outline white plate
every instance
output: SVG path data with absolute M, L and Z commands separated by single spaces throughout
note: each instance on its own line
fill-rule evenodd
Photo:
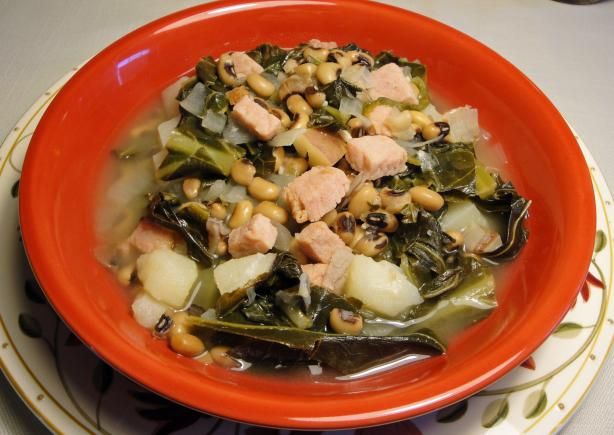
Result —
M 60 80 L 27 111 L 0 148 L 0 221 L 4 226 L 0 236 L 0 274 L 3 284 L 0 290 L 0 367 L 16 391 L 43 423 L 55 432 L 72 434 L 83 433 L 123 434 L 146 433 L 276 434 L 289 432 L 240 425 L 186 409 L 143 389 L 110 368 L 71 334 L 46 302 L 29 269 L 19 237 L 17 207 L 18 183 L 22 162 L 31 136 L 48 104 L 75 71 Z M 598 244 L 590 271 L 591 275 L 573 308 L 553 335 L 521 366 L 484 391 L 449 408 L 415 419 L 388 426 L 340 433 L 381 434 L 393 433 L 414 434 L 502 433 L 549 433 L 561 428 L 577 408 L 590 388 L 607 355 L 614 333 L 614 305 L 611 300 L 612 268 L 612 232 L 608 220 L 612 213 L 612 198 L 603 177 L 583 143 L 577 138 L 591 170 L 597 207 Z

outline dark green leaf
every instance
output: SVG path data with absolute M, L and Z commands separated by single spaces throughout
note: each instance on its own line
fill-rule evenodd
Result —
M 508 401 L 506 397 L 497 399 L 489 403 L 485 409 L 482 415 L 481 421 L 484 428 L 491 428 L 498 424 L 506 418 L 508 414 L 509 410 L 509 405 Z
M 547 395 L 544 389 L 540 389 L 532 392 L 526 397 L 523 409 L 523 414 L 526 419 L 530 419 L 535 418 L 541 414 L 545 409 L 547 405 Z
M 30 301 L 39 304 L 46 304 L 47 300 L 40 287 L 37 282 L 33 280 L 27 279 L 24 284 L 24 288 L 26 296 Z
M 20 180 L 19 179 L 12 185 L 11 190 L 11 196 L 14 198 L 18 197 L 19 185 Z
M 196 74 L 199 81 L 204 84 L 209 86 L 216 85 L 219 81 L 217 73 L 217 65 L 215 61 L 210 55 L 201 59 L 196 66 Z
M 277 46 L 269 44 L 263 44 L 248 52 L 246 54 L 263 67 L 265 71 L 276 74 L 281 71 L 289 53 L 281 48 Z
M 206 233 L 206 229 L 201 225 L 196 226 L 190 225 L 186 219 L 180 218 L 176 212 L 176 208 L 180 205 L 180 201 L 172 194 L 159 192 L 151 198 L 149 206 L 149 216 L 154 222 L 166 227 L 174 230 L 181 234 L 187 245 L 190 256 L 195 260 L 204 263 L 207 267 L 216 264 L 218 260 L 218 256 L 210 251 L 207 247 L 208 237 Z
M 411 77 L 419 77 L 424 80 L 426 76 L 426 68 L 423 64 L 416 62 L 411 62 L 406 59 L 408 58 L 401 58 L 395 55 L 389 51 L 380 52 L 374 59 L 375 63 L 375 68 L 379 68 L 384 65 L 390 63 L 395 63 L 402 67 L 406 66 L 411 68 Z
M 42 328 L 39 322 L 36 318 L 29 314 L 21 313 L 19 316 L 18 321 L 19 327 L 22 332 L 29 337 L 34 338 L 42 338 Z
M 426 150 L 417 152 L 421 162 L 422 174 L 429 183 L 437 192 L 446 192 L 452 190 L 456 190 L 461 191 L 467 194 L 471 194 L 475 192 L 475 158 L 472 146 L 461 144 L 443 144 L 428 146 Z
M 178 128 L 173 131 L 166 145 L 169 154 L 162 163 L 157 173 L 157 177 L 163 180 L 169 180 L 189 176 L 197 176 L 203 178 L 217 178 L 229 175 L 232 164 L 237 160 L 245 155 L 245 150 L 239 146 L 233 145 L 209 133 L 201 127 L 199 119 L 192 116 L 184 116 Z
M 94 370 L 93 377 L 92 381 L 97 392 L 101 394 L 105 394 L 111 386 L 114 378 L 114 372 L 112 368 L 107 364 L 102 361 L 98 361 L 96 368 Z
M 321 89 L 326 95 L 328 104 L 339 110 L 340 102 L 343 97 L 356 97 L 357 92 L 361 91 L 362 89 L 340 78 L 338 78 L 333 82 L 325 86 Z
M 459 402 L 440 410 L 436 414 L 436 421 L 443 423 L 450 423 L 454 422 L 458 420 L 464 416 L 468 408 L 468 400 L 464 400 Z

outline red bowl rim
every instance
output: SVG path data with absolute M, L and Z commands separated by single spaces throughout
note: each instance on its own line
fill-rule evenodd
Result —
M 483 389 L 523 362 L 544 341 L 567 312 L 572 299 L 566 304 L 561 299 L 556 311 L 557 317 L 543 334 L 533 334 L 525 339 L 522 350 L 504 345 L 490 356 L 492 370 L 485 373 L 474 373 L 474 377 L 417 402 L 405 403 L 402 397 L 412 386 L 400 387 L 392 393 L 386 393 L 386 402 L 376 411 L 354 407 L 357 411 L 334 419 L 323 417 L 297 419 L 288 413 L 284 402 L 279 400 L 270 407 L 276 411 L 259 415 L 252 413 L 244 419 L 239 408 L 247 409 L 261 398 L 225 394 L 224 387 L 203 378 L 203 384 L 217 394 L 213 402 L 186 395 L 178 396 L 175 390 L 176 382 L 162 382 L 173 379 L 171 374 L 160 373 L 160 381 L 151 386 L 144 373 L 148 370 L 163 372 L 155 363 L 137 351 L 119 352 L 115 343 L 107 336 L 89 325 L 87 316 L 66 310 L 64 306 L 55 304 L 53 289 L 62 288 L 62 282 L 58 280 L 44 254 L 45 248 L 37 235 L 36 220 L 36 178 L 30 168 L 35 160 L 40 160 L 46 132 L 54 129 L 51 120 L 62 112 L 62 105 L 71 103 L 63 98 L 65 90 L 74 87 L 89 70 L 112 59 L 115 52 L 126 43 L 143 38 L 172 23 L 204 12 L 242 5 L 242 9 L 284 6 L 288 4 L 308 4 L 321 3 L 330 6 L 357 3 L 351 0 L 337 0 L 265 1 L 257 4 L 236 0 L 228 0 L 192 7 L 163 17 L 145 25 L 119 39 L 88 61 L 64 86 L 55 98 L 40 121 L 27 152 L 20 188 L 19 212 L 24 245 L 33 271 L 54 309 L 74 333 L 99 356 L 117 370 L 141 385 L 185 406 L 223 417 L 268 426 L 307 429 L 338 429 L 382 424 L 424 414 L 459 401 Z M 464 43 L 479 48 L 484 56 L 503 64 L 517 75 L 529 90 L 539 97 L 547 114 L 559 129 L 565 130 L 570 143 L 577 143 L 565 121 L 543 93 L 519 70 L 495 52 L 474 39 L 446 25 L 421 15 L 420 18 L 445 30 Z M 591 256 L 592 240 L 588 244 L 588 233 L 579 245 L 587 247 L 586 252 L 577 252 L 578 270 L 588 271 Z M 420 15 L 406 10 L 383 4 L 368 2 L 368 7 L 374 10 L 393 10 L 397 13 Z M 570 294 L 576 295 L 587 272 L 578 272 L 575 278 L 576 288 L 570 288 Z M 584 161 L 581 150 L 575 145 L 569 158 Z M 586 168 L 584 187 L 593 196 L 589 173 Z M 586 213 L 585 222 L 595 222 L 595 207 Z

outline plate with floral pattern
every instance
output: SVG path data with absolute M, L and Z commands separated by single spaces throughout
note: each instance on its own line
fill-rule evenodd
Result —
M 23 160 L 32 134 L 44 111 L 66 81 L 73 75 L 76 68 L 52 87 L 25 113 L 0 148 L 0 208 L 4 230 L 0 235 L 0 274 L 3 278 L 0 309 L 0 367 L 15 390 L 32 411 L 50 430 L 60 433 L 126 434 L 139 433 L 165 434 L 176 433 L 270 435 L 295 433 L 291 431 L 243 425 L 188 409 L 155 394 L 134 383 L 104 363 L 65 326 L 47 302 L 29 268 L 19 234 L 18 209 L 19 181 Z M 580 139 L 576 137 L 591 170 L 597 210 L 597 232 L 593 256 L 589 272 L 575 303 L 554 332 L 531 357 L 496 383 L 470 398 L 425 416 L 384 426 L 335 432 L 339 434 L 382 435 L 386 434 L 529 433 L 537 434 L 555 432 L 565 424 L 584 398 L 606 359 L 614 334 L 614 304 L 611 299 L 613 276 L 613 234 L 608 218 L 612 213 L 612 196 L 594 160 Z

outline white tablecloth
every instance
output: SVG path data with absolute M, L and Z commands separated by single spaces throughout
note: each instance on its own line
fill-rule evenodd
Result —
M 614 108 L 614 1 L 608 0 L 591 6 L 574 6 L 546 0 L 391 0 L 386 3 L 407 8 L 439 20 L 472 36 L 489 46 L 516 65 L 542 89 L 581 136 L 598 162 L 609 185 L 614 187 Z M 52 84 L 71 68 L 91 56 L 122 35 L 160 16 L 201 2 L 193 0 L 38 0 L 0 0 L 0 137 L 5 137 L 26 109 Z M 563 431 L 565 435 L 614 433 L 614 417 L 611 392 L 614 387 L 614 364 L 611 354 L 591 392 L 575 416 Z M 22 403 L 0 374 L 0 434 L 31 434 L 48 432 Z

